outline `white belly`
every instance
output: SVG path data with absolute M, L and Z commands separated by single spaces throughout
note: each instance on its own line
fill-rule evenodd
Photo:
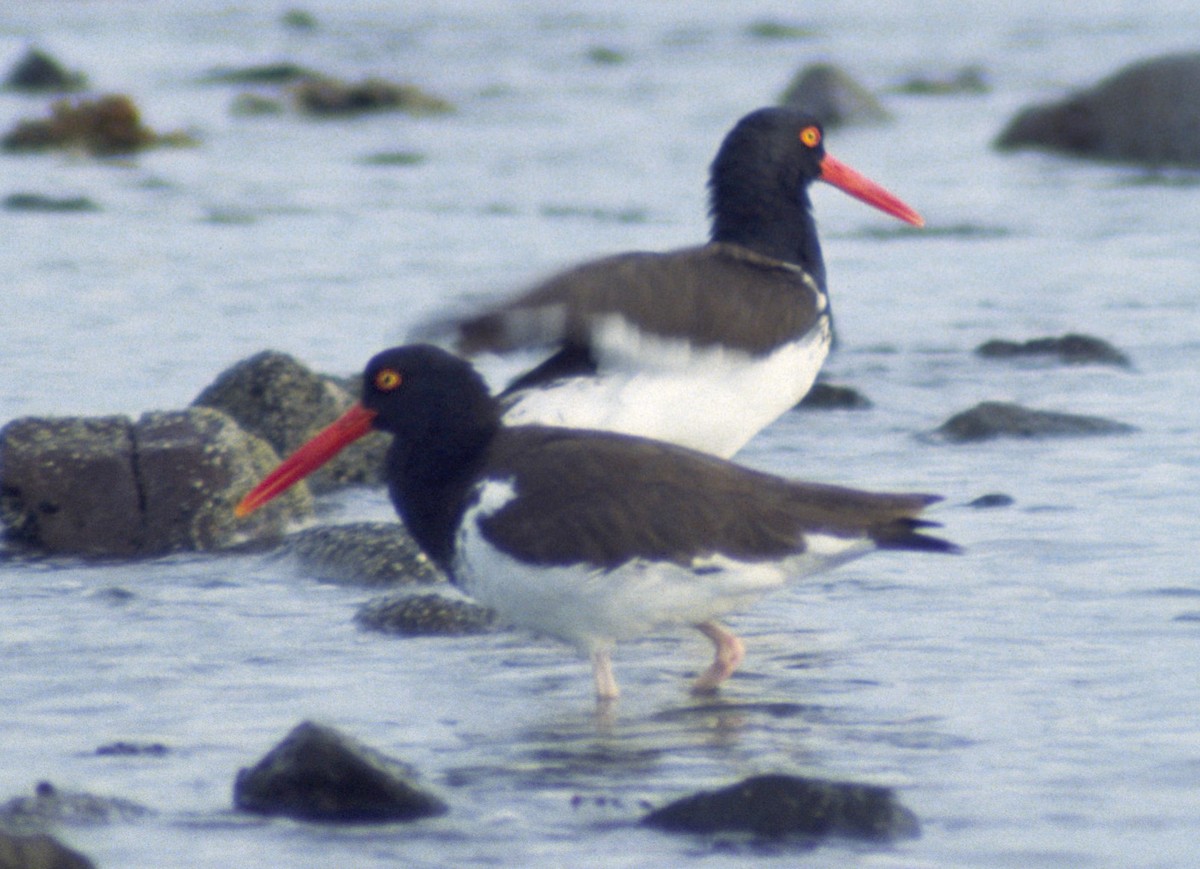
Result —
M 592 350 L 599 368 L 597 376 L 570 378 L 557 384 L 529 389 L 519 395 L 504 417 L 505 425 L 537 424 L 621 432 L 670 442 L 724 457 L 731 457 L 755 435 L 798 402 L 808 392 L 829 350 L 830 330 L 827 316 L 800 341 L 786 344 L 766 356 L 755 357 L 741 351 L 715 347 L 693 348 L 686 341 L 647 335 L 617 315 L 598 323 L 592 334 Z

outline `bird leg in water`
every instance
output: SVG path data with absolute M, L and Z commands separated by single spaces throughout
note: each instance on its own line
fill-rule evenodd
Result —
M 715 655 L 713 663 L 697 680 L 693 685 L 692 692 L 698 694 L 714 693 L 720 684 L 732 674 L 743 660 L 745 651 L 743 642 L 735 635 L 715 622 L 707 621 L 694 626 L 709 639 L 715 647 Z
M 616 699 L 620 693 L 613 674 L 611 662 L 611 650 L 605 647 L 592 650 L 591 657 L 597 699 L 601 701 Z

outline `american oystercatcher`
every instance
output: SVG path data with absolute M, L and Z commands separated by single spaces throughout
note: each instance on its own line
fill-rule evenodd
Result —
M 433 325 L 428 334 L 452 334 L 455 350 L 468 356 L 536 350 L 546 354 L 542 362 L 513 381 L 502 394 L 506 424 L 539 424 L 614 431 L 660 439 L 727 457 L 807 394 L 829 350 L 831 332 L 825 270 L 807 188 L 815 180 L 822 180 L 910 224 L 923 225 L 922 217 L 900 200 L 825 152 L 823 128 L 810 115 L 785 108 L 764 108 L 745 116 L 727 135 L 712 164 L 709 183 L 712 224 L 710 243 L 663 253 L 632 252 L 588 262 L 554 276 L 524 293 L 478 314 Z
M 920 494 L 884 494 L 782 479 L 683 447 L 629 435 L 552 427 L 503 425 L 501 406 L 469 363 L 432 345 L 414 345 L 381 352 L 365 368 L 363 399 L 278 466 L 235 508 L 242 517 L 269 501 L 374 428 L 393 434 L 386 467 L 392 502 L 415 539 L 463 590 L 511 624 L 573 644 L 591 658 L 598 699 L 618 696 L 609 656 L 615 643 L 673 625 L 693 625 L 715 644 L 715 660 L 694 684 L 697 692 L 712 691 L 735 670 L 744 655 L 741 641 L 716 621 L 790 581 L 882 548 L 952 553 L 954 544 L 921 532 L 932 524 L 916 517 L 938 497 Z

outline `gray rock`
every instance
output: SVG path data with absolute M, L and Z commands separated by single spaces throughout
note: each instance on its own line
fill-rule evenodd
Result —
M 0 831 L 0 869 L 94 869 L 95 864 L 84 855 L 67 847 L 49 835 L 43 834 L 23 835 L 11 834 Z
M 348 408 L 356 399 L 333 379 L 319 375 L 289 355 L 274 351 L 264 351 L 235 364 L 222 373 L 193 401 L 193 405 L 215 408 L 235 419 L 243 429 L 265 440 L 281 456 L 287 456 Z M 377 432 L 353 444 L 308 478 L 311 491 L 321 493 L 351 484 L 377 484 L 382 482 L 383 458 L 391 439 Z
M 414 784 L 414 771 L 408 766 L 360 743 L 330 727 L 304 721 L 295 728 L 255 766 L 239 771 L 234 788 L 234 804 L 239 809 L 265 815 L 281 815 L 302 820 L 336 822 L 386 822 L 411 820 L 444 813 L 448 808 L 440 798 Z
M 38 782 L 33 796 L 17 796 L 0 806 L 0 829 L 21 833 L 40 832 L 54 825 L 88 826 L 140 819 L 152 813 L 148 808 L 126 799 L 62 790 L 47 781 Z
M 264 442 L 245 433 L 226 415 L 203 407 L 190 410 L 147 413 L 135 422 L 126 417 L 21 418 L 0 429 L 0 520 L 10 538 L 47 552 L 115 556 L 154 556 L 174 551 L 222 549 L 252 540 L 281 537 L 286 523 L 312 512 L 308 492 L 286 493 L 276 509 L 238 521 L 232 513 L 237 502 L 279 459 Z
M 495 622 L 495 612 L 469 600 L 434 593 L 422 594 L 407 593 L 374 598 L 363 605 L 355 616 L 355 621 L 365 629 L 408 636 L 451 636 L 484 633 L 492 629 Z
M 1126 355 L 1108 342 L 1096 337 L 1073 333 L 1057 337 L 1047 337 L 1018 342 L 994 338 L 976 348 L 975 353 L 981 357 L 1003 359 L 1025 357 L 1057 357 L 1061 362 L 1069 364 L 1083 364 L 1094 363 L 1130 367 L 1130 360 Z
M 642 823 L 670 831 L 703 834 L 723 832 L 743 832 L 766 838 L 842 836 L 873 840 L 888 840 L 919 835 L 919 824 L 914 814 L 898 803 L 890 788 L 778 774 L 752 777 L 721 790 L 697 793 L 650 812 Z
M 976 442 L 1000 437 L 1035 438 L 1119 434 L 1137 431 L 1136 427 L 1099 417 L 1029 409 L 1012 403 L 983 402 L 968 410 L 953 416 L 934 432 L 934 436 L 955 443 Z
M 997 138 L 996 147 L 1003 149 L 1034 147 L 1102 160 L 1131 162 L 1151 166 L 1173 165 L 1200 166 L 1200 89 L 1200 53 L 1184 53 L 1157 57 L 1129 65 L 1090 88 L 1076 92 L 1059 101 L 1027 107 L 1017 113 Z
M 446 577 L 422 551 L 400 522 L 358 522 L 349 524 L 315 526 L 291 535 L 284 542 L 307 571 L 326 581 L 375 585 L 430 584 L 446 581 Z
M 832 64 L 818 63 L 807 66 L 797 73 L 780 98 L 781 105 L 807 111 L 816 117 L 824 127 L 829 128 L 846 125 L 879 123 L 890 120 L 890 115 L 873 93 L 842 69 Z

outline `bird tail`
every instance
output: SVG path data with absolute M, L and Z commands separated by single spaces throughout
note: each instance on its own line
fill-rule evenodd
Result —
M 869 535 L 880 549 L 903 550 L 957 554 L 963 551 L 958 545 L 942 538 L 922 533 L 925 529 L 941 527 L 940 523 L 909 517 L 902 517 L 889 520 L 872 528 Z

